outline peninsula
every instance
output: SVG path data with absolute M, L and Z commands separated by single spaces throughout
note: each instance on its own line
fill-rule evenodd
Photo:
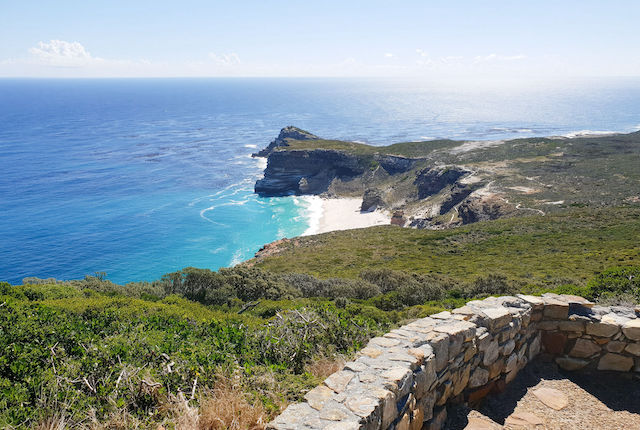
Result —
M 262 196 L 315 195 L 328 199 L 341 198 L 361 199 L 360 212 L 385 214 L 392 224 L 408 227 L 433 229 L 448 228 L 481 221 L 535 214 L 544 215 L 572 207 L 616 206 L 640 203 L 640 133 L 569 137 L 564 136 L 488 141 L 472 141 L 438 140 L 396 143 L 386 146 L 374 146 L 346 141 L 324 139 L 304 130 L 290 126 L 282 129 L 278 137 L 254 157 L 267 157 L 268 164 L 263 177 L 255 183 L 255 192 Z M 374 224 L 357 225 L 362 227 L 381 223 L 381 217 Z

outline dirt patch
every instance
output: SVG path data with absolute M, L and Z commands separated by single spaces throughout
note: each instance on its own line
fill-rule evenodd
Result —
M 564 430 L 568 429 L 591 430 L 618 429 L 640 429 L 640 379 L 636 376 L 611 372 L 566 372 L 559 370 L 555 364 L 536 360 L 525 368 L 503 393 L 489 396 L 477 411 L 472 411 L 463 406 L 451 408 L 447 429 L 463 429 L 471 422 L 470 418 L 480 414 L 507 429 Z M 556 390 L 566 395 L 568 403 L 558 411 L 544 404 L 533 392 L 542 388 Z M 539 424 L 513 425 L 514 417 L 534 417 L 540 420 Z

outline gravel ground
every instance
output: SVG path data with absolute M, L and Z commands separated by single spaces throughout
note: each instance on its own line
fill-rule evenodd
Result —
M 504 429 L 568 430 L 640 430 L 640 381 L 638 377 L 610 372 L 566 372 L 559 370 L 555 364 L 538 361 L 529 364 L 507 388 L 503 393 L 487 397 L 477 412 L 464 407 L 450 408 L 447 428 L 453 430 L 464 429 L 468 422 L 468 417 L 483 415 L 502 425 L 510 414 L 524 412 L 533 413 L 543 421 L 542 425 L 525 427 L 506 425 Z M 531 391 L 543 387 L 552 388 L 560 391 L 568 396 L 568 405 L 560 410 L 555 410 L 542 403 Z

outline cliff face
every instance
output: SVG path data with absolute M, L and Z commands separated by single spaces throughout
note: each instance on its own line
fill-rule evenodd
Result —
M 328 191 L 331 184 L 336 179 L 345 182 L 351 181 L 377 169 L 382 168 L 388 176 L 409 171 L 416 164 L 417 160 L 405 157 L 376 154 L 372 155 L 352 154 L 344 151 L 327 149 L 314 149 L 312 150 L 279 150 L 273 151 L 269 154 L 267 167 L 264 173 L 264 178 L 257 181 L 255 185 L 255 192 L 264 197 L 308 194 L 317 195 Z
M 362 159 L 356 156 L 339 151 L 331 150 L 317 149 L 315 150 L 301 150 L 273 151 L 268 158 L 268 164 L 264 174 L 264 178 L 257 181 L 255 185 L 255 192 L 262 196 L 277 196 L 311 194 L 320 194 L 327 191 L 328 187 L 335 178 L 348 180 L 363 174 L 368 167 L 364 164 Z

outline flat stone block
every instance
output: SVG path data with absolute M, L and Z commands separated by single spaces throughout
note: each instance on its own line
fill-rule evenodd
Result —
M 605 337 L 609 338 L 615 335 L 620 329 L 619 325 L 613 323 L 605 322 L 595 322 L 586 324 L 585 329 L 587 334 L 601 337 Z
M 585 330 L 585 323 L 582 321 L 560 321 L 558 325 L 559 330 L 564 331 L 580 333 L 583 333 Z
M 625 336 L 631 340 L 640 341 L 640 318 L 636 318 L 627 322 L 623 325 L 622 330 Z
M 559 367 L 565 370 L 572 371 L 577 370 L 583 368 L 589 364 L 588 360 L 581 359 L 569 357 L 557 357 L 555 360 Z
M 564 408 L 568 405 L 568 399 L 567 395 L 560 391 L 552 388 L 542 387 L 537 389 L 532 391 L 532 392 L 542 403 L 551 408 L 556 410 L 560 410 Z
M 600 360 L 598 364 L 598 370 L 609 370 L 627 372 L 633 367 L 634 362 L 633 358 L 617 354 L 607 353 Z
M 325 385 L 337 393 L 343 392 L 349 382 L 355 377 L 355 373 L 350 371 L 343 370 L 334 373 L 324 380 Z
M 494 330 L 504 326 L 510 322 L 512 318 L 511 314 L 508 310 L 503 307 L 495 307 L 493 308 L 487 308 L 483 309 L 483 313 L 487 316 L 486 321 L 488 326 L 490 330 Z
M 308 404 L 313 408 L 317 410 L 321 409 L 325 402 L 335 394 L 333 390 L 323 385 L 321 385 L 314 388 L 307 393 L 304 397 Z
M 545 299 L 545 305 L 543 313 L 544 317 L 549 319 L 564 320 L 568 318 L 569 307 L 568 303 L 564 303 L 557 300 L 551 299 Z
M 605 349 L 609 352 L 619 353 L 623 351 L 627 345 L 627 343 L 626 342 L 616 341 L 610 341 L 605 345 Z
M 569 353 L 570 356 L 575 357 L 582 358 L 586 358 L 591 357 L 601 352 L 602 348 L 594 342 L 590 340 L 579 338 L 576 342 L 574 346 Z
M 637 356 L 640 356 L 640 343 L 630 343 L 625 349 L 625 351 Z
M 434 327 L 434 331 L 451 335 L 462 335 L 465 342 L 472 339 L 475 335 L 475 325 L 466 321 L 453 321 Z

